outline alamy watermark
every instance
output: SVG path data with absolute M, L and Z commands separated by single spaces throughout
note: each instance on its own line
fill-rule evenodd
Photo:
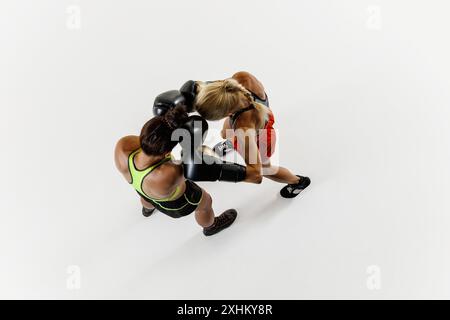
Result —
M 381 290 L 381 268 L 376 265 L 372 265 L 367 267 L 366 272 L 368 276 L 367 275 L 366 283 L 367 289 L 373 291 L 377 290 Z
M 80 30 L 81 28 L 81 10 L 80 6 L 76 5 L 71 5 L 66 8 L 66 25 L 67 29 L 72 30 Z
M 75 265 L 72 265 L 68 266 L 66 271 L 67 275 L 66 282 L 66 288 L 69 290 L 80 290 L 81 288 L 81 269 L 79 266 Z
M 372 6 L 368 6 L 366 10 L 367 14 L 366 27 L 370 30 L 381 30 L 382 28 L 382 14 L 381 7 L 377 5 L 370 5 Z

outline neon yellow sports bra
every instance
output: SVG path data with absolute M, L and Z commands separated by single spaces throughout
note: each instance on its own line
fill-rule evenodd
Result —
M 167 198 L 161 199 L 155 199 L 149 196 L 144 192 L 143 187 L 143 183 L 146 176 L 152 172 L 156 168 L 172 159 L 172 157 L 170 154 L 163 159 L 159 162 L 153 165 L 146 169 L 142 170 L 138 170 L 134 163 L 135 156 L 143 150 L 138 149 L 130 154 L 128 159 L 128 163 L 129 169 L 132 179 L 131 184 L 139 194 L 155 202 L 165 202 L 172 201 L 180 197 L 180 186 L 178 186 L 172 195 Z

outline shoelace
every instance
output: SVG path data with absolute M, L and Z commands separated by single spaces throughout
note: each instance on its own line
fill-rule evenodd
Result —
M 216 225 L 221 225 L 226 222 L 226 221 L 228 217 L 229 216 L 223 215 L 222 215 L 218 217 L 217 216 Z
M 227 222 L 228 222 L 228 221 L 230 217 L 228 214 L 223 214 L 217 217 L 216 218 L 216 222 L 215 220 L 214 226 L 219 227 L 221 226 Z
M 297 186 L 297 188 L 292 186 L 289 186 L 287 189 L 287 190 L 289 193 L 298 194 L 303 190 L 302 188 L 298 188 Z
M 287 190 L 289 193 L 293 193 L 296 194 L 300 193 L 303 188 L 300 188 L 301 183 L 303 182 L 303 178 L 301 178 L 297 184 L 289 184 Z

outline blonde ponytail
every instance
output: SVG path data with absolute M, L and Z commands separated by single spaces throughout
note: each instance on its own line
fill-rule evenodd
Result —
M 201 84 L 195 101 L 194 102 L 195 109 L 207 120 L 219 120 L 228 116 L 229 114 L 234 112 L 241 102 L 242 93 L 247 97 L 247 92 L 251 97 L 251 94 L 238 82 L 233 79 L 227 79 L 222 81 L 218 81 L 206 84 Z
M 235 111 L 241 103 L 241 98 L 244 97 L 258 110 L 263 118 L 267 117 L 268 112 L 266 107 L 255 102 L 251 92 L 234 79 L 227 79 L 222 81 L 218 81 L 206 84 L 200 84 L 198 93 L 194 104 L 195 108 L 205 119 L 214 121 L 223 119 Z

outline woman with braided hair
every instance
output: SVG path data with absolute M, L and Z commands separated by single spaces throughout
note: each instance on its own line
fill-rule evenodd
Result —
M 196 81 L 196 94 L 194 102 L 194 107 L 202 117 L 208 120 L 220 120 L 226 118 L 222 132 L 222 136 L 226 141 L 216 146 L 215 149 L 220 156 L 233 148 L 239 152 L 246 162 L 246 182 L 255 183 L 261 183 L 264 176 L 274 181 L 287 184 L 280 192 L 281 196 L 288 198 L 294 198 L 311 183 L 310 178 L 292 174 L 287 168 L 273 166 L 269 160 L 275 150 L 276 138 L 276 133 L 273 127 L 275 122 L 273 113 L 269 106 L 269 101 L 263 85 L 254 76 L 247 72 L 238 72 L 230 78 L 224 80 L 207 82 Z
M 133 187 L 139 195 L 143 206 L 142 213 L 147 217 L 153 214 L 155 209 L 173 218 L 180 218 L 188 215 L 195 211 L 195 217 L 198 224 L 203 227 L 203 233 L 207 236 L 215 234 L 231 225 L 237 216 L 236 210 L 232 209 L 227 210 L 216 218 L 212 207 L 212 198 L 207 192 L 192 181 L 185 179 L 183 175 L 183 167 L 172 160 L 171 152 L 178 142 L 171 139 L 174 131 L 182 126 L 189 119 L 184 107 L 175 107 L 162 116 L 156 116 L 146 123 L 142 129 L 140 136 L 127 136 L 120 139 L 116 146 L 115 153 L 115 162 L 118 170 Z

